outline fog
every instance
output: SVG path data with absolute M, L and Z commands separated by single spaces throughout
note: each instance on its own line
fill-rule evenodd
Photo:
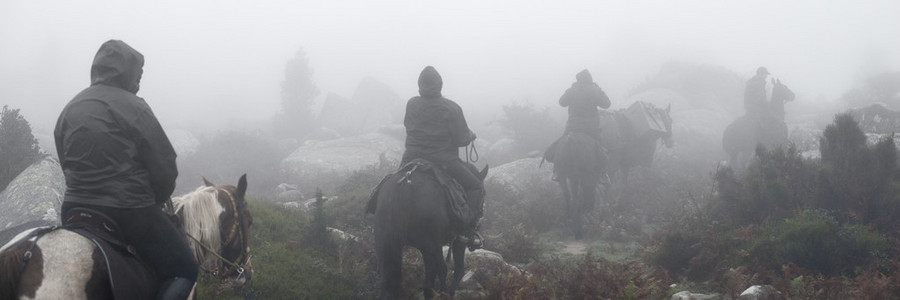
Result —
M 423 66 L 434 65 L 444 78 L 444 94 L 477 118 L 489 119 L 499 106 L 515 101 L 530 102 L 538 106 L 552 106 L 580 69 L 588 68 L 611 97 L 615 107 L 621 107 L 628 90 L 658 71 L 662 63 L 673 60 L 719 65 L 749 78 L 758 66 L 766 66 L 774 76 L 786 80 L 802 101 L 832 101 L 871 73 L 897 69 L 900 62 L 900 1 L 569 1 L 87 1 L 34 1 L 6 0 L 0 4 L 0 105 L 19 108 L 37 132 L 49 132 L 64 104 L 89 83 L 90 62 L 100 44 L 109 39 L 123 39 L 146 56 L 141 92 L 166 127 L 205 127 L 267 120 L 278 111 L 286 62 L 301 48 L 306 52 L 320 91 L 319 105 L 328 93 L 350 96 L 361 79 L 371 77 L 387 84 L 404 99 L 417 94 L 416 78 Z

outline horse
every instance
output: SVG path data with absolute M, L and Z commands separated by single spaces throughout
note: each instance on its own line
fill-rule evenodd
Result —
M 120 287 L 129 282 L 121 282 L 121 273 L 111 274 L 106 258 L 113 259 L 117 256 L 98 246 L 97 240 L 87 238 L 66 227 L 51 226 L 34 228 L 24 231 L 0 249 L 0 299 L 110 299 L 114 297 L 116 284 Z M 245 284 L 251 277 L 253 267 L 250 263 L 249 228 L 253 222 L 244 197 L 246 192 L 246 175 L 242 175 L 237 186 L 212 184 L 204 178 L 204 185 L 192 192 L 172 199 L 175 213 L 172 217 L 182 224 L 201 271 L 210 273 L 228 285 L 236 286 Z M 136 267 L 129 270 L 154 283 L 150 286 L 157 287 L 155 278 L 147 266 L 131 257 L 124 262 Z M 141 296 L 155 298 L 155 288 Z
M 576 239 L 581 239 L 583 234 L 582 225 L 583 213 L 593 211 L 596 196 L 596 192 L 602 175 L 601 162 L 603 158 L 598 155 L 599 142 L 594 137 L 582 132 L 567 132 L 557 143 L 553 160 L 556 180 L 562 190 L 565 204 L 565 213 L 568 224 Z
M 401 298 L 402 276 L 401 272 L 403 248 L 407 245 L 417 249 L 421 254 L 424 262 L 425 274 L 423 290 L 425 299 L 432 299 L 435 294 L 435 288 L 452 296 L 464 274 L 464 257 L 466 245 L 456 239 L 464 230 L 451 216 L 452 204 L 446 188 L 442 185 L 437 176 L 438 168 L 432 167 L 414 167 L 386 176 L 373 195 L 368 212 L 374 211 L 375 222 L 374 227 L 377 267 L 380 278 L 379 283 L 382 299 L 394 299 Z M 442 247 L 450 243 L 448 259 L 452 256 L 454 264 L 454 271 L 450 286 L 446 288 L 447 266 L 442 256 Z M 489 167 L 485 166 L 477 175 L 482 182 L 487 175 Z M 470 204 L 469 209 L 480 208 L 479 204 Z M 475 172 L 475 166 L 469 165 Z M 434 172 L 426 170 L 431 168 Z
M 585 213 L 594 211 L 598 187 L 605 175 L 603 170 L 626 183 L 629 170 L 636 166 L 651 166 L 656 149 L 658 140 L 662 139 L 666 146 L 671 148 L 674 144 L 672 136 L 672 119 L 669 113 L 672 106 L 662 109 L 649 103 L 638 101 L 626 109 L 602 113 L 599 118 L 601 131 L 599 141 L 585 133 L 568 131 L 548 149 L 545 158 L 554 164 L 555 179 L 561 187 L 565 204 L 566 217 L 576 240 L 583 236 L 582 220 Z
M 728 164 L 736 168 L 741 168 L 749 162 L 749 158 L 759 145 L 768 149 L 789 143 L 788 130 L 785 120 L 784 103 L 794 100 L 795 94 L 779 80 L 772 78 L 773 87 L 771 101 L 767 104 L 768 112 L 763 114 L 759 119 L 746 115 L 740 117 L 726 127 L 723 133 L 722 145 L 729 158 Z
M 601 137 L 600 142 L 603 147 L 608 150 L 610 166 L 608 171 L 613 178 L 618 178 L 627 183 L 628 175 L 631 169 L 638 166 L 651 168 L 657 148 L 658 141 L 662 140 L 663 144 L 668 148 L 672 148 L 674 144 L 672 125 L 673 121 L 670 114 L 671 104 L 664 109 L 649 103 L 639 101 L 634 103 L 628 108 L 601 115 Z

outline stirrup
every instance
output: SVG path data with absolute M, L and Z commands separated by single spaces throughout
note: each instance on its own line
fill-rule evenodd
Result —
M 472 234 L 474 235 L 468 243 L 467 242 L 469 251 L 474 251 L 478 249 L 480 249 L 484 246 L 484 242 L 483 238 L 480 233 L 476 231 Z

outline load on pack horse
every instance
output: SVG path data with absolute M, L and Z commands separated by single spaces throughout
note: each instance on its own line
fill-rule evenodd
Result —
M 659 140 L 668 148 L 674 147 L 674 142 L 672 128 L 673 121 L 670 114 L 671 104 L 664 109 L 643 101 L 636 101 L 626 109 L 615 111 L 601 115 L 601 144 L 609 151 L 610 171 L 613 178 L 620 178 L 623 182 L 627 182 L 628 175 L 633 167 L 652 167 Z
M 773 85 L 771 99 L 764 107 L 759 116 L 753 116 L 746 114 L 740 117 L 727 126 L 723 133 L 722 145 L 729 158 L 728 164 L 736 168 L 742 168 L 748 164 L 757 147 L 772 148 L 789 143 L 787 126 L 785 122 L 784 104 L 795 99 L 795 94 L 779 80 L 774 78 L 771 81 Z
M 613 178 L 621 178 L 625 182 L 629 170 L 635 166 L 644 166 L 649 167 L 652 163 L 658 140 L 662 139 L 667 147 L 672 147 L 674 143 L 672 137 L 672 120 L 669 114 L 670 108 L 660 109 L 649 103 L 637 101 L 626 109 L 600 115 L 601 130 L 599 143 L 592 137 L 582 132 L 568 131 L 545 151 L 544 159 L 554 164 L 554 175 L 563 192 L 567 221 L 576 238 L 581 238 L 583 233 L 582 226 L 584 215 L 594 209 L 598 187 L 604 174 L 604 169 L 611 173 Z
M 121 242 L 117 225 L 101 213 L 89 209 L 73 208 L 63 216 L 61 226 L 39 227 L 24 231 L 0 249 L 0 299 L 155 299 L 158 282 L 151 270 L 134 248 Z M 181 224 L 201 270 L 218 278 L 227 286 L 240 286 L 249 281 L 252 273 L 249 239 L 252 220 L 245 198 L 247 183 L 244 174 L 236 185 L 216 185 L 203 178 L 204 185 L 192 192 L 172 199 L 174 206 L 174 218 Z

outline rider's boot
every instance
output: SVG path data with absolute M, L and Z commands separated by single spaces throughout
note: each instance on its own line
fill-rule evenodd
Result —
M 469 207 L 473 212 L 473 215 L 470 220 L 467 220 L 465 225 L 466 229 L 464 234 L 459 237 L 459 240 L 467 245 L 470 251 L 474 251 L 483 247 L 483 237 L 476 230 L 483 213 L 482 206 L 483 208 L 483 203 L 484 191 L 481 189 L 466 190 L 467 196 L 467 203 Z
M 192 289 L 194 284 L 191 280 L 184 278 L 179 277 L 175 277 L 168 280 L 164 283 L 159 291 L 157 298 L 159 300 L 184 300 L 188 298 Z

